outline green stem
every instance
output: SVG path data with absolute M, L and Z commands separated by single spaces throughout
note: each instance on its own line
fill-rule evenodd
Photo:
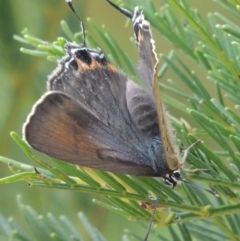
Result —
M 240 213 L 240 201 L 239 203 L 226 205 L 223 205 L 219 207 L 215 208 L 211 207 L 209 210 L 208 208 L 209 214 L 207 217 L 200 216 L 193 213 L 183 213 L 178 215 L 179 217 L 179 219 L 175 219 L 173 222 L 175 223 L 186 222 L 203 219 L 204 218 L 212 218 L 220 216 L 224 216 L 226 215 Z
M 115 197 L 129 199 L 140 201 L 142 202 L 155 203 L 155 200 L 150 200 L 148 196 L 142 196 L 138 194 L 131 193 L 125 192 L 117 192 L 114 190 L 107 189 L 103 188 L 96 188 L 98 189 L 89 186 L 76 184 L 73 189 L 69 185 L 68 185 L 64 183 L 58 183 L 54 182 L 50 185 L 46 185 L 46 183 L 41 181 L 35 181 L 31 183 L 31 186 L 36 186 L 40 187 L 53 188 L 64 189 L 68 190 L 71 189 L 75 191 L 76 191 L 95 194 L 98 193 L 102 195 L 110 196 Z M 172 208 L 184 211 L 190 211 L 198 214 L 202 213 L 202 208 L 193 206 L 185 205 L 184 206 L 170 201 L 160 201 L 160 206 L 168 208 Z
M 222 186 L 229 187 L 231 189 L 240 190 L 240 184 L 238 183 L 231 182 L 226 180 L 222 180 L 217 178 L 210 177 L 206 177 L 192 174 L 190 174 L 188 175 L 189 179 L 191 179 L 207 182 L 211 184 L 214 184 Z

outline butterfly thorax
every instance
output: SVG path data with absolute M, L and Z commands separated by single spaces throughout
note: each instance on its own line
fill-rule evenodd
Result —
M 151 165 L 153 169 L 157 176 L 163 177 L 171 171 L 168 167 L 166 163 L 164 154 L 163 150 L 163 146 L 161 141 L 159 137 L 157 136 L 151 140 L 148 140 L 148 143 L 145 144 L 146 146 L 147 153 L 146 153 L 148 157 L 151 161 Z

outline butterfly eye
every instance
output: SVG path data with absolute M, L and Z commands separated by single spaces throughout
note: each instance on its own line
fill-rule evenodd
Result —
M 177 180 L 181 180 L 181 176 L 179 171 L 174 171 L 172 174 L 172 178 L 176 179 Z
M 170 173 L 168 177 L 164 177 L 164 183 L 167 185 L 173 187 L 171 188 L 175 188 L 176 184 L 177 186 L 177 181 L 175 177 L 171 174 Z

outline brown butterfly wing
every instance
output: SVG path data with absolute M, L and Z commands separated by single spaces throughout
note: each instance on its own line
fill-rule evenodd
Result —
M 71 163 L 103 170 L 120 173 L 138 175 L 144 175 L 151 176 L 156 175 L 153 171 L 148 157 L 134 148 L 134 146 L 115 133 L 115 130 L 110 128 L 103 123 L 91 112 L 78 103 L 71 97 L 61 92 L 52 91 L 46 94 L 34 107 L 24 128 L 25 139 L 33 148 L 48 155 Z
M 155 41 L 153 40 L 149 22 L 145 20 L 144 15 L 136 7 L 135 9 L 133 23 L 135 34 L 140 55 L 140 61 L 139 66 L 140 76 L 144 86 L 146 90 L 152 97 L 156 110 L 158 116 L 159 130 L 165 156 L 165 159 L 170 170 L 175 170 L 180 167 L 181 157 L 180 159 L 179 149 L 176 143 L 176 138 L 172 127 L 169 118 L 168 113 L 165 108 L 160 96 L 157 72 L 159 60 L 155 51 Z

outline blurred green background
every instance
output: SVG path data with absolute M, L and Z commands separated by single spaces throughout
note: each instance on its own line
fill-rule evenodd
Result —
M 45 91 L 47 77 L 56 66 L 56 63 L 49 62 L 45 58 L 35 57 L 23 54 L 19 50 L 24 45 L 12 39 L 14 34 L 19 34 L 26 27 L 33 35 L 50 42 L 54 41 L 58 36 L 63 36 L 59 23 L 62 19 L 66 20 L 73 31 L 79 31 L 79 22 L 69 9 L 66 3 L 62 0 L 7 0 L 0 0 L 0 103 L 0 131 L 1 135 L 0 142 L 0 155 L 8 157 L 26 163 L 32 164 L 10 137 L 9 135 L 10 131 L 14 131 L 21 135 L 21 129 L 23 124 L 33 105 Z M 77 221 L 76 213 L 80 211 L 84 212 L 92 224 L 98 228 L 108 240 L 120 240 L 123 233 L 124 227 L 143 236 L 146 230 L 136 222 L 132 221 L 108 211 L 92 203 L 93 198 L 104 200 L 101 196 L 91 195 L 83 193 L 77 193 L 68 191 L 38 188 L 29 188 L 25 182 L 17 183 L 0 186 L 0 213 L 7 217 L 12 216 L 20 219 L 16 203 L 16 195 L 21 194 L 25 203 L 30 205 L 39 212 L 44 214 L 51 212 L 57 215 L 63 214 L 69 217 L 73 221 Z M 90 16 L 98 25 L 105 24 L 129 55 L 132 56 L 132 60 L 137 63 L 137 52 L 129 42 L 129 38 L 132 37 L 132 30 L 131 26 L 125 27 L 126 19 L 118 13 L 103 0 L 74 1 L 74 3 L 77 13 L 86 24 L 86 28 L 97 41 L 98 39 L 95 32 L 89 28 L 85 20 Z M 205 18 L 208 11 L 214 12 L 218 10 L 219 6 L 210 1 L 189 0 L 192 6 L 198 8 Z M 157 42 L 157 51 L 167 54 L 170 49 L 175 48 L 160 37 L 162 36 L 156 36 Z M 0 178 L 11 174 L 6 165 L 0 163 Z M 156 0 L 156 4 L 161 4 L 161 0 Z M 204 80 L 207 76 L 198 76 Z M 100 40 L 99 47 L 104 44 Z M 103 49 L 107 49 L 105 45 Z M 171 75 L 170 71 L 167 75 Z

